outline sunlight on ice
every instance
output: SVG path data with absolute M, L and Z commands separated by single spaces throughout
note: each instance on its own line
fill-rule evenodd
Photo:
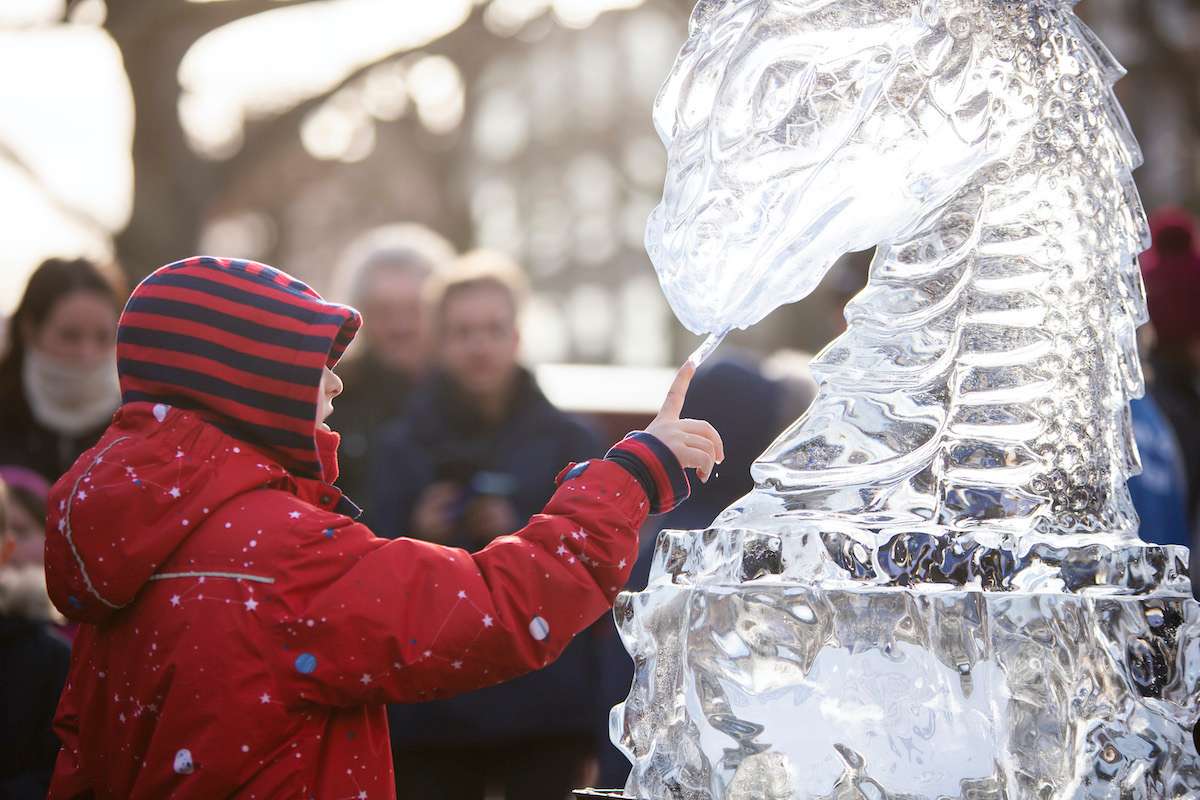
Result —
M 1135 330 L 1147 318 L 1137 256 L 1148 244 L 1148 228 L 1131 174 L 1143 160 L 1112 87 L 1123 71 L 1066 0 L 820 0 L 702 0 L 653 113 L 668 154 L 664 193 L 646 228 L 646 246 L 670 305 L 686 328 L 709 337 L 692 358 L 700 362 L 728 329 L 751 327 L 777 307 L 808 295 L 845 253 L 876 247 L 867 285 L 846 307 L 847 330 L 810 362 L 819 390 L 810 408 L 753 464 L 754 490 L 720 514 L 709 529 L 660 533 L 646 591 L 618 598 L 617 624 L 636 665 L 630 697 L 611 717 L 613 740 L 633 762 L 627 795 L 652 800 L 832 800 L 851 796 L 910 800 L 1184 798 L 1200 794 L 1200 765 L 1190 735 L 1200 711 L 1200 606 L 1191 599 L 1187 549 L 1143 542 L 1125 481 L 1140 469 L 1128 415 L 1129 401 L 1143 393 Z

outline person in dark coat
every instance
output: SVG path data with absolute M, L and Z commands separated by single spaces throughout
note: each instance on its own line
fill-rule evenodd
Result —
M 1184 459 L 1187 482 L 1187 506 L 1190 528 L 1195 530 L 1200 499 L 1200 313 L 1200 248 L 1196 240 L 1196 220 L 1183 209 L 1165 208 L 1152 215 L 1153 246 L 1142 257 L 1142 268 L 1154 338 L 1147 359 L 1149 386 L 1153 399 L 1172 426 Z
M 34 470 L 51 483 L 66 471 L 77 457 L 99 438 L 121 401 L 114 355 L 117 320 L 124 297 L 116 274 L 85 259 L 49 259 L 35 270 L 9 323 L 6 351 L 0 361 L 0 463 L 22 466 Z
M 40 564 L 16 564 L 13 559 L 18 543 L 9 526 L 7 489 L 0 480 L 0 715 L 0 798 L 7 800 L 40 800 L 46 796 L 60 743 L 51 729 L 55 709 L 68 672 L 70 647 L 53 625 L 59 619 L 50 602 Z
M 518 360 L 517 310 L 522 283 L 517 267 L 496 254 L 476 253 L 462 258 L 436 285 L 431 304 L 438 371 L 413 400 L 408 418 L 385 433 L 380 447 L 373 499 L 375 524 L 382 536 L 408 531 L 421 538 L 474 551 L 487 544 L 487 532 L 515 530 L 521 519 L 537 511 L 553 490 L 555 472 L 563 462 L 583 460 L 601 452 L 591 430 L 553 407 Z M 583 778 L 584 767 L 595 757 L 597 721 L 608 713 L 598 702 L 598 660 L 592 635 L 579 635 L 554 665 L 509 684 L 421 707 L 392 707 L 390 717 L 400 798 L 482 800 L 488 786 L 504 786 L 505 796 L 517 800 L 559 800 Z M 462 770 L 461 763 L 477 764 L 476 769 Z
M 360 338 L 343 363 L 341 375 L 345 388 L 330 423 L 342 434 L 339 488 L 369 511 L 373 506 L 370 490 L 371 464 L 379 430 L 404 415 L 414 388 L 426 371 L 428 347 L 421 294 L 429 277 L 454 259 L 454 248 L 437 233 L 415 223 L 385 226 L 368 232 L 348 248 L 338 269 L 336 299 L 360 309 L 368 321 Z

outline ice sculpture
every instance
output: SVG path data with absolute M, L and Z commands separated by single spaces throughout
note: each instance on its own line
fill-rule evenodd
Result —
M 815 359 L 816 403 L 753 466 L 756 488 L 703 531 L 666 531 L 658 541 L 649 589 L 618 602 L 618 624 L 637 669 L 630 698 L 613 712 L 613 738 L 634 764 L 626 793 L 651 800 L 989 800 L 1200 797 L 1200 763 L 1190 734 L 1200 712 L 1200 607 L 1190 599 L 1186 550 L 1142 543 L 1125 482 L 1139 468 L 1127 403 L 1143 391 L 1134 330 L 1146 317 L 1136 257 L 1149 240 L 1131 172 L 1142 158 L 1111 87 L 1123 70 L 1064 0 L 701 0 L 693 12 L 689 36 L 655 106 L 655 120 L 670 157 L 664 197 L 647 226 L 647 247 L 674 310 L 689 329 L 719 337 L 809 293 L 844 252 L 878 246 L 867 287 L 846 309 L 848 330 Z

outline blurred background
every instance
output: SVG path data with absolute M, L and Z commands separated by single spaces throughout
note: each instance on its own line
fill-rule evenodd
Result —
M 529 271 L 533 291 L 523 318 L 525 357 L 533 363 L 667 365 L 695 345 L 666 308 L 642 245 L 644 223 L 661 190 L 665 155 L 650 122 L 650 104 L 684 37 L 690 0 L 229 0 L 199 3 L 180 0 L 5 0 L 0 6 L 0 194 L 5 246 L 0 254 L 0 311 L 11 310 L 30 271 L 47 255 L 114 256 L 133 280 L 165 262 L 199 252 L 259 259 L 289 270 L 326 292 L 340 251 L 366 227 L 402 220 L 426 224 L 462 249 L 484 245 L 510 253 Z M 1200 5 L 1192 0 L 1085 0 L 1078 7 L 1131 72 L 1118 88 L 1148 157 L 1137 178 L 1149 208 L 1198 201 L 1200 127 Z M 838 322 L 828 292 L 841 293 L 836 279 L 804 303 L 785 308 L 739 339 L 743 346 L 766 353 L 783 346 L 813 351 L 830 338 Z M 842 280 L 855 283 L 866 259 L 853 259 Z
M 51 482 L 98 436 L 121 396 L 99 368 L 112 372 L 115 318 L 126 289 L 99 276 L 93 263 L 119 265 L 129 286 L 160 265 L 199 253 L 260 260 L 295 274 L 335 300 L 360 302 L 371 321 L 347 366 L 335 427 L 343 433 L 341 486 L 365 504 L 374 530 L 476 548 L 540 510 L 563 463 L 600 455 L 609 442 L 650 419 L 679 361 L 699 343 L 672 317 L 643 248 L 644 223 L 660 196 L 666 156 L 651 123 L 651 104 L 685 36 L 692 0 L 0 0 L 0 318 L 13 313 L 24 292 L 31 300 L 7 327 L 12 342 L 0 363 L 0 476 L 14 494 L 6 536 L 40 579 L 45 495 Z M 1148 542 L 1187 544 L 1200 516 L 1200 249 L 1188 209 L 1200 208 L 1200 0 L 1083 0 L 1076 8 L 1130 71 L 1116 87 L 1147 157 L 1136 181 L 1163 237 L 1143 261 L 1158 339 L 1144 329 L 1152 397 L 1133 404 L 1133 421 L 1146 472 L 1130 484 Z M 540 792 L 516 791 L 488 771 L 486 798 L 562 799 L 564 786 L 622 783 L 629 766 L 606 740 L 607 710 L 628 692 L 631 664 L 606 618 L 544 672 L 467 698 L 459 708 L 425 707 L 420 718 L 392 716 L 400 797 L 482 798 L 480 786 L 458 795 L 439 784 L 417 792 L 413 780 L 462 776 L 463 750 L 529 777 L 543 767 L 519 760 L 522 753 L 571 768 Z M 677 512 L 645 529 L 632 589 L 644 584 L 657 526 L 701 528 L 750 487 L 749 464 L 813 397 L 806 361 L 843 327 L 841 307 L 864 283 L 869 254 L 849 255 L 809 298 L 738 334 L 697 377 L 684 413 L 711 420 L 725 435 L 727 459 L 718 475 Z M 439 335 L 427 354 L 414 344 L 421 286 L 432 273 L 466 269 L 454 252 L 492 250 L 482 279 L 440 275 Z M 452 326 L 492 324 L 497 332 L 479 354 L 453 350 Z M 419 236 L 362 250 L 363 235 L 396 223 L 423 225 Z M 443 740 L 446 714 L 470 717 L 473 739 Z M 62 414 L 36 389 L 43 384 L 79 389 Z M 57 744 L 36 764 L 20 765 L 31 785 L 47 781 Z M 46 259 L 79 257 L 88 263 L 51 263 L 39 288 L 28 278 Z M 463 293 L 487 300 L 469 320 Z M 5 726 L 14 743 L 28 739 L 28 726 Z M 65 301 L 90 297 L 86 320 Z M 59 643 L 55 662 L 65 676 L 66 644 Z M 88 346 L 77 329 L 86 322 L 96 330 Z

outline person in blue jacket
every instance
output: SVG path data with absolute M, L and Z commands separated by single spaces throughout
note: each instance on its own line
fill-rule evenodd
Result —
M 1173 428 L 1151 395 L 1132 401 L 1131 408 L 1135 439 L 1142 464 L 1142 474 L 1131 477 L 1128 484 L 1133 503 L 1140 519 L 1140 534 L 1142 539 L 1155 544 L 1192 546 L 1186 503 L 1187 487 L 1183 456 Z

